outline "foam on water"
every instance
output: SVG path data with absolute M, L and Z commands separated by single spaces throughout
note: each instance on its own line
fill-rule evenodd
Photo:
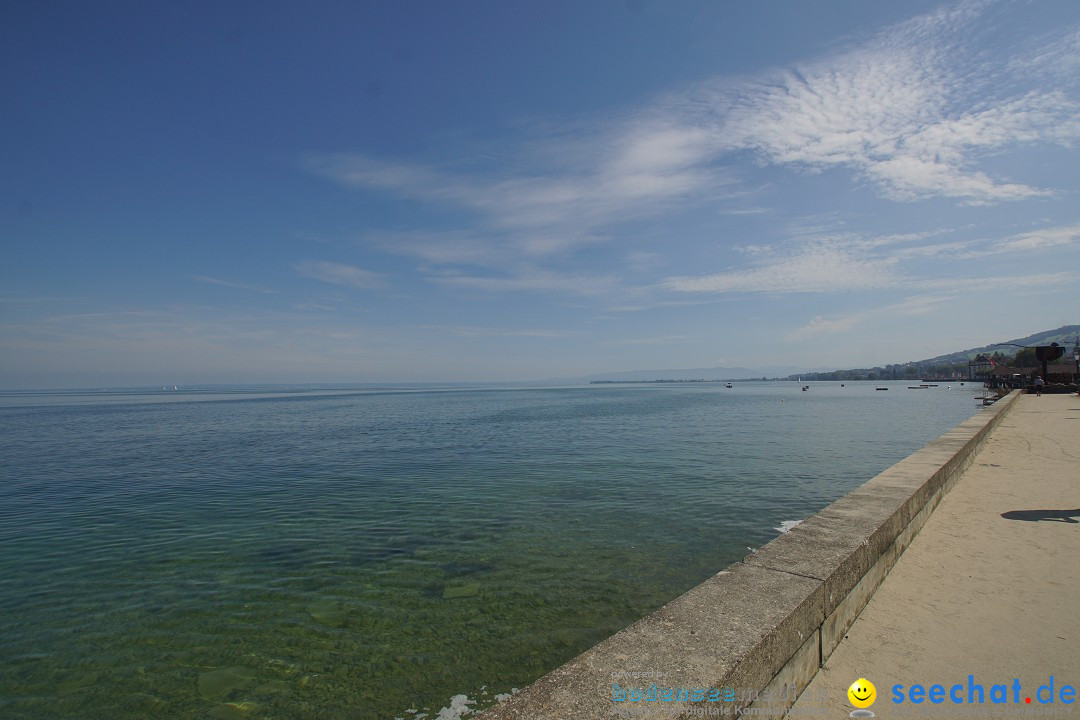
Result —
M 785 520 L 780 523 L 775 529 L 781 533 L 786 533 L 803 522 L 803 520 Z
M 475 703 L 462 693 L 451 698 L 450 706 L 439 709 L 439 713 L 435 716 L 435 720 L 459 720 L 467 715 L 472 714 L 473 710 L 469 706 Z

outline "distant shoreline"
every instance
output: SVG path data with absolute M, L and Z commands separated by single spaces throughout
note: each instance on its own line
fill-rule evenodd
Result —
M 661 383 L 666 384 L 689 383 L 711 383 L 734 382 L 734 381 L 699 379 L 657 379 L 655 380 L 592 380 L 588 384 L 624 384 Z

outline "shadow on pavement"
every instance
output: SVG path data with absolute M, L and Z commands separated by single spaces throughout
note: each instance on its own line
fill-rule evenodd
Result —
M 1021 510 L 1009 511 L 1001 514 L 1001 517 L 1012 520 L 1035 521 L 1059 521 L 1067 523 L 1080 523 L 1080 508 L 1071 510 Z

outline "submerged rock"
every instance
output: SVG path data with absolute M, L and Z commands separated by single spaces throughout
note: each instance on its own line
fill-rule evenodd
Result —
M 220 698 L 235 690 L 247 687 L 256 677 L 256 672 L 249 668 L 240 666 L 221 668 L 201 673 L 198 679 L 198 689 L 200 696 L 206 699 L 215 699 Z
M 96 683 L 99 676 L 97 672 L 93 671 L 87 671 L 74 674 L 57 687 L 57 692 L 62 695 L 71 694 L 83 688 L 88 687 Z
M 480 585 L 474 583 L 465 585 L 445 588 L 442 594 L 442 599 L 459 599 L 475 597 L 479 595 L 480 591 Z
M 249 713 L 258 707 L 253 702 L 241 702 L 239 703 L 226 703 L 215 708 L 209 712 L 209 717 L 215 720 L 238 720 L 246 717 Z
M 306 609 L 312 619 L 321 624 L 330 627 L 344 627 L 348 621 L 348 611 L 342 607 L 340 603 L 332 601 L 319 601 L 308 605 Z

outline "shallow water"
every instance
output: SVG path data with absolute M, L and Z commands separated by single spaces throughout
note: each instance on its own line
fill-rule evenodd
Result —
M 972 385 L 909 391 L 899 382 L 883 393 L 872 383 L 817 383 L 806 393 L 796 383 L 736 383 L 732 390 L 717 384 L 228 393 L 0 394 L 0 715 L 6 717 L 410 718 L 435 713 L 462 693 L 479 705 L 532 680 L 772 539 L 785 521 L 803 519 L 977 411 Z

